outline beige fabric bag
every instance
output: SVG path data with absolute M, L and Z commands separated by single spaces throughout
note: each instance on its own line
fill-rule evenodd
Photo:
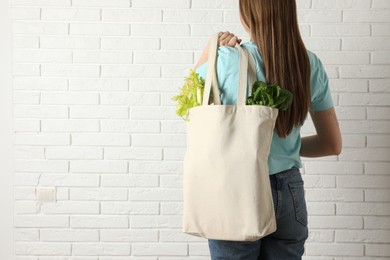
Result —
M 237 44 L 240 55 L 240 72 L 237 105 L 221 105 L 216 74 L 216 65 L 218 42 L 219 37 L 216 33 L 209 41 L 209 48 L 208 67 L 205 85 L 203 104 L 189 109 L 189 122 L 187 122 L 187 148 L 184 159 L 183 188 L 183 208 L 182 231 L 188 234 L 209 239 L 240 241 L 255 241 L 275 231 L 276 227 L 274 208 L 269 178 L 268 157 L 275 123 L 278 113 L 278 109 L 257 105 L 245 105 L 248 73 L 248 52 Z M 253 61 L 251 59 L 249 68 L 250 74 L 250 89 L 256 77 Z M 214 98 L 214 105 L 208 105 L 209 98 L 212 83 Z

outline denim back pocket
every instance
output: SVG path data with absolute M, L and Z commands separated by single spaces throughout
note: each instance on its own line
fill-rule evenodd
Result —
M 304 183 L 303 181 L 299 181 L 295 182 L 288 183 L 290 191 L 292 195 L 294 206 L 295 212 L 295 216 L 296 220 L 305 226 L 307 226 L 307 212 L 305 196 Z

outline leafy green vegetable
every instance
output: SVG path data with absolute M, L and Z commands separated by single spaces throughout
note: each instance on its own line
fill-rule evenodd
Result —
M 272 84 L 268 85 L 264 82 L 260 81 L 256 81 L 252 87 L 252 94 L 246 100 L 246 105 L 260 105 L 267 106 L 283 110 L 287 110 L 291 106 L 293 97 L 292 93 L 276 84 Z M 188 109 L 201 105 L 202 106 L 205 82 L 202 77 L 192 69 L 190 69 L 190 75 L 184 79 L 185 83 L 180 89 L 180 94 L 172 97 L 171 100 L 178 101 L 176 112 L 178 116 L 182 117 L 185 121 L 189 121 L 188 116 Z M 211 90 L 210 96 L 212 99 L 213 93 Z
M 275 108 L 282 110 L 287 110 L 291 106 L 293 97 L 292 93 L 286 89 L 282 89 L 278 84 L 272 84 L 268 85 L 262 81 L 256 81 L 252 87 L 252 94 L 247 98 L 246 103 L 248 105 L 260 105 L 267 106 Z
M 190 69 L 190 75 L 185 78 L 185 82 L 183 86 L 178 90 L 181 90 L 181 93 L 171 98 L 171 100 L 178 101 L 177 109 L 176 110 L 176 114 L 183 118 L 185 121 L 189 121 L 188 116 L 188 109 L 202 104 L 203 100 L 204 87 L 205 83 L 204 79 L 197 73 L 192 69 Z

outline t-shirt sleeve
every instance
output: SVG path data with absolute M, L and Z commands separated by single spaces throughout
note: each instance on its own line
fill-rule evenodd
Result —
M 221 46 L 218 48 L 217 67 L 217 74 L 219 86 L 221 102 L 225 105 L 231 104 L 235 104 L 236 100 L 236 96 L 238 80 L 238 68 L 239 56 L 238 49 L 236 48 L 225 46 Z M 194 71 L 199 74 L 199 76 L 206 80 L 207 68 L 207 62 L 205 62 Z
M 328 109 L 334 106 L 329 86 L 329 79 L 326 72 L 325 73 L 324 67 L 320 59 L 316 56 L 316 67 L 312 76 L 311 84 L 312 98 L 312 107 L 314 111 L 320 111 Z

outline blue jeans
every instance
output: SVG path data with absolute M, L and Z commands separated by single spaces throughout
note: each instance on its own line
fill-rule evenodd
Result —
M 212 260 L 292 260 L 301 259 L 304 252 L 304 246 L 305 242 L 308 237 L 307 216 L 307 212 L 305 196 L 304 183 L 299 168 L 294 168 L 270 175 L 270 181 L 277 224 L 277 230 L 273 233 L 268 235 L 257 241 L 236 241 L 218 240 L 208 239 L 209 247 Z

